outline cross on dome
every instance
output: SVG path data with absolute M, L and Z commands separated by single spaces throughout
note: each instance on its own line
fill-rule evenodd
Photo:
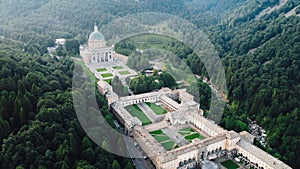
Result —
M 98 32 L 98 28 L 95 22 L 94 28 L 94 32 Z

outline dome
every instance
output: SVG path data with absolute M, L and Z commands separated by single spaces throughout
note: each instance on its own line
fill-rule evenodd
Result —
M 96 25 L 94 28 L 94 32 L 92 32 L 89 36 L 89 41 L 105 41 L 104 35 L 100 32 L 99 33 L 98 28 Z
M 92 41 L 104 41 L 105 40 L 104 35 L 100 32 L 92 32 L 89 37 L 89 40 Z

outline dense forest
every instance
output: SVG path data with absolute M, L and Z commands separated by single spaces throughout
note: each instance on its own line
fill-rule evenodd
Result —
M 92 143 L 82 130 L 73 109 L 71 91 L 73 62 L 68 55 L 74 56 L 78 54 L 74 47 L 85 43 L 94 23 L 101 26 L 119 17 L 141 12 L 162 12 L 176 15 L 192 22 L 207 35 L 217 50 L 225 68 L 228 91 L 228 102 L 221 125 L 228 129 L 233 129 L 237 131 L 247 130 L 247 118 L 254 120 L 266 129 L 268 137 L 266 151 L 279 158 L 294 168 L 300 168 L 300 163 L 297 159 L 300 155 L 300 132 L 299 128 L 300 102 L 300 34 L 300 17 L 293 15 L 286 18 L 285 14 L 300 4 L 299 0 L 290 0 L 279 9 L 269 14 L 258 16 L 263 9 L 279 4 L 280 0 L 255 0 L 251 1 L 243 0 L 212 0 L 208 1 L 188 0 L 146 0 L 104 1 L 88 0 L 83 3 L 78 0 L 41 0 L 21 1 L 13 0 L 7 1 L 1 0 L 0 7 L 0 45 L 0 86 L 1 90 L 0 111 L 0 140 L 1 146 L 0 161 L 1 168 L 132 168 L 127 159 L 113 156 Z M 161 46 L 174 53 L 188 65 L 193 73 L 207 78 L 206 71 L 198 57 L 188 48 L 177 42 L 168 42 Z M 46 47 L 54 45 L 54 40 L 61 37 L 67 39 L 70 45 L 61 50 L 61 55 L 66 56 L 59 59 L 47 55 Z M 209 89 L 199 81 L 200 100 L 204 105 L 203 109 L 208 109 L 209 101 Z M 129 56 L 136 48 L 135 44 L 123 42 L 115 46 L 117 50 Z M 174 60 L 174 65 L 181 66 L 181 60 Z M 98 101 L 102 101 L 102 106 L 105 101 L 100 95 Z
M 136 94 L 145 93 L 150 92 L 156 89 L 160 89 L 163 87 L 167 87 L 173 89 L 175 89 L 178 85 L 175 80 L 169 73 L 165 72 L 161 72 L 160 75 L 154 68 L 153 73 L 153 75 L 148 75 L 148 76 L 144 73 L 134 78 L 130 81 L 130 87 L 132 91 Z
M 2 146 L 0 154 L 0 168 L 76 168 L 80 169 L 105 168 L 112 168 L 116 169 L 125 168 L 132 168 L 128 159 L 115 156 L 102 149 L 92 142 L 85 134 L 78 121 L 73 106 L 73 101 L 71 92 L 74 63 L 72 59 L 68 57 L 59 59 L 46 55 L 31 54 L 23 51 L 24 44 L 1 38 L 0 40 L 1 48 L 0 60 L 1 64 L 1 79 L 0 134 L 0 142 Z M 99 105 L 103 106 L 107 105 L 105 99 L 99 93 L 98 96 Z M 102 109 L 106 114 L 110 114 L 107 109 Z

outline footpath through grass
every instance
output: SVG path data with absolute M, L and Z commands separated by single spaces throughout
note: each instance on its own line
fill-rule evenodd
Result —
M 152 122 L 143 112 L 135 103 L 134 105 L 130 105 L 125 107 L 126 110 L 133 116 L 138 118 L 142 123 L 142 125 L 144 125 L 151 124 Z

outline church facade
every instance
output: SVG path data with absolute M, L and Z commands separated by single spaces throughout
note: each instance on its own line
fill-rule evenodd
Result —
M 98 31 L 98 28 L 95 24 L 94 28 L 94 32 L 93 32 L 89 35 L 88 44 L 80 47 L 80 54 L 83 59 L 85 63 L 89 64 L 98 63 L 110 62 L 113 61 L 113 51 L 112 47 L 110 47 L 106 46 L 106 42 L 104 37 L 102 33 Z

